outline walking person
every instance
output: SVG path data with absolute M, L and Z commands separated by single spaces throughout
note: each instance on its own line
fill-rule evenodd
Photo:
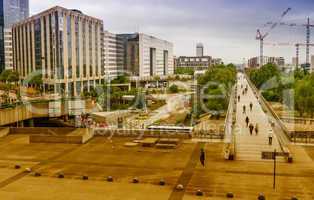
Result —
M 272 130 L 269 130 L 268 137 L 269 141 L 269 145 L 272 145 L 273 135 L 272 131 L 273 132 Z
M 250 136 L 251 135 L 253 134 L 254 126 L 251 122 L 249 125 Z
M 240 102 L 240 95 L 238 95 L 238 102 Z
M 249 107 L 250 105 L 250 111 L 252 111 L 253 107 L 253 103 L 251 101 Z
M 259 127 L 258 128 L 258 123 L 256 123 L 255 127 L 255 131 L 256 135 L 258 135 Z
M 203 167 L 205 167 L 205 152 L 203 148 L 201 148 L 200 157 L 200 161 Z
M 245 120 L 246 124 L 247 128 L 248 127 L 249 121 L 249 117 L 247 116 Z
M 243 105 L 243 114 L 247 113 L 246 112 L 246 107 L 247 106 Z

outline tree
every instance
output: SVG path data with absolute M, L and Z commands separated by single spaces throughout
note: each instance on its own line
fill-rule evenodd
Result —
M 172 93 L 178 93 L 179 91 L 179 89 L 177 85 L 174 84 L 169 87 L 169 92 Z
M 13 83 L 17 83 L 19 80 L 19 74 L 17 72 L 13 71 L 9 74 L 9 75 L 7 79 L 8 81 L 12 83 L 13 81 Z
M 125 75 L 121 75 L 119 76 L 115 79 L 110 82 L 113 84 L 120 84 L 129 83 L 129 78 Z

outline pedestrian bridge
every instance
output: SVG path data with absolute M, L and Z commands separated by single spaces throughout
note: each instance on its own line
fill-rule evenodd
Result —
M 288 141 L 272 112 L 267 112 L 268 109 L 265 105 L 265 101 L 254 86 L 243 73 L 238 73 L 237 79 L 237 83 L 232 93 L 226 118 L 225 133 L 226 137 L 225 141 L 226 145 L 226 153 L 230 154 L 229 158 L 234 158 L 238 160 L 260 161 L 267 159 L 272 159 L 272 152 L 276 151 L 278 155 L 287 158 L 291 156 L 287 147 Z M 249 125 L 251 122 L 254 127 L 258 124 L 258 133 L 254 129 L 251 135 L 246 122 L 246 117 L 249 117 Z M 272 135 L 272 144 L 269 144 L 269 136 Z M 253 104 L 252 110 L 250 110 L 250 104 Z M 243 92 L 247 86 L 247 92 Z M 244 105 L 246 108 L 244 113 L 243 109 Z M 272 131 L 272 134 L 268 133 Z

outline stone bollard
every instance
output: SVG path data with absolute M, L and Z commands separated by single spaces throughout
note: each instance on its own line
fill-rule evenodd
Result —
M 266 199 L 263 193 L 260 193 L 258 197 L 258 200 L 266 200 Z
M 14 166 L 15 169 L 20 169 L 21 167 L 21 166 L 17 164 L 17 165 Z
M 199 196 L 203 196 L 203 192 L 201 190 L 197 190 L 196 195 Z
M 35 172 L 34 175 L 36 177 L 38 177 L 42 175 L 38 172 Z
M 176 187 L 176 191 L 177 190 L 181 191 L 184 190 L 184 186 L 182 184 L 178 184 Z
M 234 196 L 235 195 L 231 192 L 228 192 L 226 195 L 227 198 L 233 198 Z
M 64 174 L 62 173 L 60 173 L 56 176 L 59 178 L 64 178 Z
M 133 178 L 132 182 L 135 183 L 139 183 L 139 179 L 136 177 L 134 178 Z
M 107 182 L 113 182 L 113 177 L 112 176 L 108 176 L 107 178 Z
M 293 162 L 293 158 L 290 154 L 288 157 L 288 163 L 292 163 Z
M 32 171 L 31 168 L 26 168 L 25 171 L 29 173 Z
M 160 187 L 161 186 L 164 186 L 166 184 L 165 181 L 166 180 L 161 179 L 159 182 Z

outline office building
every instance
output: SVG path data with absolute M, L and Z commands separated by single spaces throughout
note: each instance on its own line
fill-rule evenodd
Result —
M 105 31 L 104 34 L 104 52 L 103 50 L 104 56 L 104 63 L 106 78 L 113 79 L 120 75 L 124 73 L 124 46 L 123 41 L 118 35 Z
M 298 58 L 297 57 L 293 57 L 292 60 L 292 65 L 297 67 L 299 65 L 298 60 Z
M 196 70 L 205 70 L 209 68 L 212 64 L 212 60 L 211 56 L 193 57 L 181 56 L 176 59 L 176 68 L 192 68 Z
M 155 37 L 141 33 L 135 33 L 133 34 L 122 34 L 116 35 L 123 41 L 124 47 L 124 69 L 127 74 L 131 76 L 142 77 L 160 76 L 174 74 L 173 55 L 173 44 L 167 41 L 159 39 Z
M 203 57 L 204 55 L 204 48 L 202 43 L 198 43 L 196 47 L 196 57 Z
M 63 93 L 70 96 L 75 96 L 80 95 L 83 90 L 88 90 L 100 83 L 104 82 L 105 72 L 103 58 L 103 21 L 99 19 L 85 15 L 81 12 L 77 10 L 71 10 L 56 6 L 24 20 L 12 26 L 13 40 L 13 61 L 15 69 L 18 71 L 22 80 L 27 80 L 27 78 L 36 72 L 42 75 L 45 91 L 50 91 L 56 93 Z
M 0 73 L 5 69 L 11 69 L 13 68 L 12 55 L 12 43 L 11 28 L 13 24 L 18 22 L 28 17 L 29 15 L 29 1 L 27 0 L 0 0 Z
M 285 61 L 283 57 L 274 57 L 264 56 L 263 59 L 263 63 L 265 64 L 269 64 L 269 63 L 277 65 L 280 69 L 284 68 L 285 64 Z M 257 68 L 261 67 L 260 64 L 260 57 L 253 57 L 248 60 L 248 67 L 251 68 Z

